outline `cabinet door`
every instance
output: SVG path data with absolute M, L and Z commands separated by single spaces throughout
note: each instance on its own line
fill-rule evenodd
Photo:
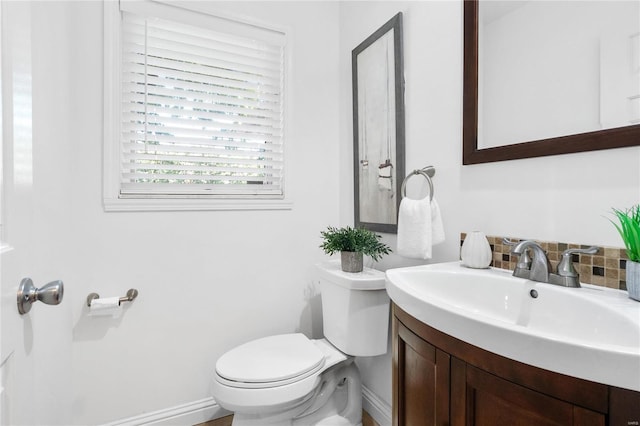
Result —
M 466 426 L 475 425 L 479 426 L 488 425 L 522 425 L 532 426 L 575 425 L 586 426 L 605 425 L 605 415 L 594 412 L 551 397 L 497 377 L 456 359 L 452 363 L 452 407 L 453 417 L 452 425 Z
M 394 340 L 393 359 L 394 365 L 393 374 L 394 426 L 416 426 L 449 425 L 449 366 L 450 356 L 446 353 L 429 344 L 411 332 L 394 318 Z

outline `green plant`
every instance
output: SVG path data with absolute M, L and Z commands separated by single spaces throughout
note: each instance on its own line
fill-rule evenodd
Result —
M 344 251 L 361 252 L 377 261 L 381 259 L 383 255 L 389 254 L 392 250 L 385 244 L 379 241 L 381 236 L 363 228 L 350 228 L 352 227 L 337 228 L 329 226 L 326 231 L 320 231 L 324 241 L 321 247 L 325 253 L 331 255 L 337 252 Z
M 637 205 L 626 210 L 613 209 L 614 214 L 618 217 L 619 224 L 612 222 L 618 231 L 625 245 L 628 259 L 635 262 L 640 262 L 640 204 Z

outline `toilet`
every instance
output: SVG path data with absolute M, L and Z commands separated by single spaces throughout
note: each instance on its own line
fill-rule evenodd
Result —
M 286 426 L 354 426 L 361 425 L 362 399 L 360 375 L 354 361 L 354 356 L 373 356 L 386 354 L 388 346 L 389 299 L 385 289 L 385 276 L 383 272 L 367 268 L 359 273 L 342 272 L 339 261 L 328 261 L 315 266 L 315 272 L 321 291 L 324 334 L 325 338 L 313 340 L 300 333 L 276 335 L 262 338 L 245 343 L 223 354 L 216 363 L 213 384 L 213 396 L 220 406 L 234 412 L 233 426 Z

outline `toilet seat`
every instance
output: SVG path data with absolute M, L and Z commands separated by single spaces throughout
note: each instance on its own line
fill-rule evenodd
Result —
M 220 357 L 216 364 L 216 379 L 220 382 L 231 387 L 252 389 L 282 386 L 299 381 L 314 374 L 323 368 L 325 364 L 325 355 L 321 349 L 305 336 L 299 333 L 266 337 L 248 342 L 231 350 Z
M 352 358 L 344 354 L 334 347 L 326 339 L 312 340 L 301 334 L 294 338 L 281 337 L 290 335 L 271 336 L 258 340 L 267 340 L 267 347 L 269 343 L 289 341 L 289 351 L 292 347 L 291 339 L 299 345 L 308 349 L 311 353 L 315 352 L 307 345 L 312 344 L 320 352 L 322 360 L 319 366 L 312 367 L 306 372 L 294 377 L 273 382 L 262 382 L 248 381 L 247 382 L 230 380 L 222 375 L 226 373 L 237 378 L 241 378 L 250 374 L 235 371 L 233 367 L 229 372 L 225 369 L 232 358 L 240 369 L 240 359 L 235 359 L 234 354 L 239 347 L 228 352 L 219 359 L 230 357 L 224 363 L 217 362 L 212 385 L 216 401 L 229 410 L 250 413 L 263 413 L 280 410 L 284 407 L 302 404 L 309 399 L 322 381 L 322 376 L 328 369 Z M 248 343 L 249 353 L 240 355 L 248 357 L 243 360 L 251 364 L 256 363 L 256 352 L 251 356 L 252 341 Z M 246 363 L 242 368 L 247 367 Z

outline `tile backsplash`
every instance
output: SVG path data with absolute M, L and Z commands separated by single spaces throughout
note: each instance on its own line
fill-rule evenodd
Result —
M 584 283 L 603 286 L 617 289 L 626 290 L 626 262 L 627 258 L 625 249 L 616 247 L 600 247 L 597 253 L 592 255 L 574 254 L 574 265 L 580 276 L 580 281 Z M 492 252 L 492 261 L 491 266 L 503 269 L 514 270 L 518 258 L 510 254 L 511 247 L 502 243 L 504 236 L 487 236 Z M 586 248 L 590 245 L 549 241 L 541 241 L 535 240 L 546 252 L 554 271 L 561 258 L 562 252 L 569 248 Z M 460 242 L 461 246 L 467 234 L 462 232 Z M 512 237 L 505 237 L 512 241 L 520 241 L 520 238 Z

